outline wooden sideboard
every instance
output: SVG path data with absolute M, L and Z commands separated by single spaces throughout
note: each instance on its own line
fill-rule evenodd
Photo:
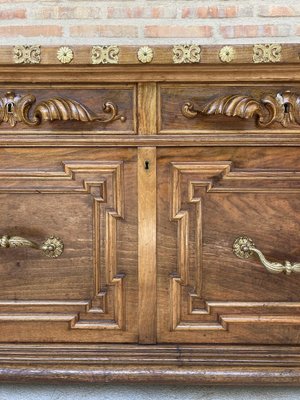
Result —
M 1 200 L 0 271 L 0 380 L 12 380 L 162 382 L 213 384 L 300 384 L 300 150 L 300 45 L 220 46 L 211 47 L 187 46 L 145 47 L 90 46 L 67 48 L 30 46 L 0 47 L 0 196 Z

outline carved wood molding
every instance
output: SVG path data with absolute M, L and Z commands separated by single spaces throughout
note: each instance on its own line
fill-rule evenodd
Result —
M 205 196 L 216 193 L 261 193 L 266 194 L 279 193 L 300 194 L 300 170 L 244 170 L 234 169 L 230 160 L 220 162 L 193 162 L 171 163 L 171 176 L 172 192 L 170 208 L 170 220 L 178 223 L 177 249 L 177 270 L 170 275 L 170 331 L 228 331 L 228 323 L 273 323 L 300 324 L 300 318 L 293 315 L 283 316 L 271 314 L 275 306 L 277 311 L 284 313 L 287 309 L 300 310 L 300 303 L 292 302 L 259 302 L 215 301 L 203 297 L 203 238 L 203 205 Z M 194 250 L 191 249 L 191 236 L 195 238 Z M 288 180 L 289 185 L 285 185 Z
M 100 115 L 90 111 L 87 107 L 72 99 L 61 97 L 55 97 L 40 102 L 31 110 L 32 105 L 36 102 L 36 97 L 30 94 L 21 96 L 12 92 L 8 92 L 0 98 L 0 124 L 4 122 L 8 123 L 12 128 L 19 122 L 23 123 L 29 126 L 36 126 L 40 125 L 44 122 L 51 121 L 68 121 L 75 120 L 83 122 L 92 122 L 97 121 L 103 123 L 108 123 L 117 120 L 124 122 L 126 121 L 126 117 L 120 114 L 116 105 L 110 101 L 105 102 L 103 105 L 103 109 L 104 115 Z
M 236 116 L 243 119 L 256 118 L 257 126 L 264 128 L 276 123 L 280 123 L 283 127 L 300 126 L 300 95 L 288 91 L 282 93 L 272 94 L 267 94 L 258 100 L 253 97 L 239 94 L 219 97 L 211 101 L 207 104 L 198 108 L 191 100 L 184 103 L 181 110 L 183 115 L 187 118 L 192 119 L 199 115 L 215 115 L 219 114 L 232 117 Z
M 122 382 L 127 384 L 131 382 L 154 382 L 204 384 L 220 383 L 225 384 L 267 384 L 290 384 L 299 385 L 300 373 L 300 346 L 256 345 L 191 345 L 172 344 L 149 346 L 121 344 L 51 344 L 47 343 L 31 344 L 4 344 L 0 345 L 1 372 L 0 377 L 2 381 L 34 382 L 38 381 L 45 382 L 45 380 L 68 382 Z

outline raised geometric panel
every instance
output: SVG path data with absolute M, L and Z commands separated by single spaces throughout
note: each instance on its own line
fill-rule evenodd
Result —
M 71 329 L 106 329 L 121 330 L 125 329 L 124 280 L 126 274 L 118 272 L 117 259 L 117 219 L 124 219 L 124 194 L 123 161 L 106 162 L 96 161 L 70 161 L 62 163 L 61 172 L 47 170 L 17 169 L 0 170 L 0 194 L 32 194 L 44 194 L 90 196 L 92 200 L 93 276 L 93 296 L 89 299 L 67 300 L 0 300 L 0 321 L 68 321 Z
M 210 202 L 211 196 L 221 196 L 226 193 L 242 195 L 257 194 L 270 195 L 270 202 L 274 194 L 293 196 L 300 196 L 300 171 L 291 170 L 259 169 L 235 169 L 230 160 L 220 162 L 171 162 L 171 212 L 170 219 L 178 224 L 177 237 L 177 271 L 172 273 L 170 279 L 170 331 L 222 331 L 227 332 L 230 323 L 239 324 L 249 323 L 253 324 L 290 325 L 300 324 L 300 302 L 294 301 L 223 301 L 206 298 L 203 292 L 203 222 L 206 205 Z M 252 215 L 250 210 L 245 209 L 245 219 Z M 211 226 L 218 221 L 208 221 Z M 220 252 L 220 263 L 223 258 Z M 218 252 L 218 242 L 215 247 Z

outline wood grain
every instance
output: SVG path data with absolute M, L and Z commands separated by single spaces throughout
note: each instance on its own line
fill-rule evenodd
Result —
M 138 268 L 139 290 L 139 308 L 138 312 L 139 318 L 139 342 L 144 344 L 149 343 L 155 343 L 156 339 L 156 148 L 139 148 L 138 153 L 138 230 L 139 234 L 138 249 L 138 257 L 139 263 Z
M 232 252 L 232 243 L 237 236 L 250 234 L 273 260 L 299 260 L 299 248 L 296 244 L 299 224 L 299 207 L 297 199 L 300 191 L 300 170 L 295 168 L 298 151 L 287 151 L 283 149 L 254 149 L 232 148 L 188 149 L 177 150 L 161 149 L 158 153 L 158 187 L 160 188 L 158 210 L 158 270 L 160 294 L 159 317 L 159 341 L 199 343 L 283 343 L 298 344 L 299 338 L 295 333 L 300 322 L 300 306 L 298 293 L 299 275 L 295 274 L 292 279 L 285 275 L 272 275 L 253 259 L 240 261 Z M 169 294 L 165 293 L 166 281 L 169 281 Z M 169 301 L 169 316 L 165 309 Z M 170 220 L 166 217 L 169 210 Z M 175 263 L 177 269 L 172 269 Z
M 58 65 L 55 46 L 43 49 L 42 65 L 12 65 L 11 48 L 1 48 L 0 97 L 11 90 L 22 96 L 33 94 L 39 103 L 51 98 L 68 97 L 101 115 L 103 102 L 113 101 L 127 121 L 115 120 L 106 125 L 96 121 L 45 121 L 37 127 L 4 121 L 0 126 L 0 164 L 1 234 L 20 235 L 40 243 L 47 235 L 56 234 L 63 238 L 66 247 L 62 257 L 52 260 L 29 248 L 1 248 L 0 277 L 0 380 L 18 380 L 158 382 L 214 384 L 300 384 L 300 320 L 299 275 L 270 275 L 255 258 L 240 260 L 232 253 L 232 244 L 237 236 L 248 234 L 270 260 L 299 262 L 299 215 L 300 171 L 299 164 L 300 128 L 291 123 L 293 109 L 287 104 L 277 110 L 279 123 L 259 128 L 254 113 L 239 111 L 244 118 L 224 115 L 198 115 L 190 120 L 182 115 L 182 105 L 191 99 L 201 111 L 215 99 L 239 95 L 259 100 L 285 92 L 300 93 L 298 45 L 286 45 L 282 51 L 282 64 L 251 64 L 252 46 L 237 47 L 237 60 L 223 65 L 218 58 L 219 47 L 203 47 L 199 64 L 172 65 L 172 46 L 154 46 L 155 57 L 152 64 L 138 65 L 136 46 L 120 48 L 120 65 L 89 65 L 86 60 L 90 55 L 90 46 L 74 48 L 74 64 Z
M 201 134 L 230 131 L 238 134 L 245 131 L 258 133 L 261 129 L 264 133 L 279 133 L 284 134 L 292 131 L 299 132 L 299 126 L 295 120 L 297 112 L 297 107 L 294 103 L 293 94 L 300 93 L 300 86 L 295 84 L 282 85 L 264 84 L 258 82 L 252 85 L 246 85 L 234 83 L 222 85 L 212 83 L 191 85 L 183 84 L 164 84 L 159 87 L 160 117 L 160 123 L 159 130 L 161 134 Z M 192 108 L 189 112 L 184 112 L 188 105 Z M 199 110 L 193 117 L 193 110 Z M 282 105 L 286 103 L 286 108 Z M 294 116 L 289 115 L 294 112 Z M 275 112 L 274 116 L 271 110 Z
M 85 86 L 74 88 L 73 84 L 60 87 L 53 88 L 53 85 L 35 89 L 33 86 L 21 89 L 19 86 L 12 85 L 8 88 L 4 87 L 0 88 L 1 105 L 2 113 L 6 114 L 6 105 L 8 101 L 14 106 L 14 114 L 15 126 L 12 127 L 8 122 L 1 122 L 0 127 L 0 132 L 5 135 L 11 130 L 24 136 L 33 132 L 33 129 L 37 133 L 47 133 L 54 136 L 58 132 L 66 134 L 79 135 L 84 131 L 96 134 L 110 134 L 114 133 L 123 134 L 136 134 L 135 87 L 126 85 L 98 87 Z M 107 123 L 99 121 L 88 121 L 87 115 L 99 114 L 106 120 L 111 114 L 108 109 L 104 107 L 105 103 L 112 103 L 116 109 L 120 118 Z M 19 118 L 22 114 L 21 107 L 22 100 L 26 98 L 29 106 L 28 97 L 31 101 L 32 105 L 28 110 L 30 117 L 35 110 L 37 114 L 37 118 L 32 117 L 31 120 L 36 120 L 40 122 L 36 127 L 24 122 L 25 118 Z M 85 121 L 75 121 L 83 113 Z M 13 91 L 14 95 L 6 96 Z M 45 119 L 45 114 L 49 115 Z M 44 118 L 40 117 L 44 114 Z
M 39 241 L 54 233 L 63 239 L 65 246 L 64 254 L 59 259 L 49 259 L 31 249 L 1 249 L 1 260 L 2 287 L 0 299 L 1 341 L 97 341 L 101 340 L 136 341 L 136 325 L 134 311 L 129 305 L 137 300 L 137 260 L 134 244 L 137 245 L 137 204 L 135 175 L 136 171 L 136 151 L 117 153 L 107 149 L 103 152 L 95 150 L 89 151 L 48 150 L 46 158 L 43 150 L 35 151 L 34 157 L 29 150 L 7 151 L 2 150 L 0 160 L 0 197 L 8 204 L 6 213 L 2 215 L 2 233 L 10 235 L 20 235 Z M 131 188 L 125 195 L 124 185 Z
M 144 135 L 151 135 L 156 134 L 157 130 L 157 86 L 155 82 L 151 82 L 147 83 L 140 83 L 138 86 L 138 116 L 139 126 L 138 133 Z
M 169 45 L 150 45 L 155 55 L 151 64 L 173 64 L 173 46 Z M 241 45 L 233 45 L 235 52 L 235 56 L 230 64 L 236 65 L 253 63 L 253 44 L 245 44 Z M 216 64 L 227 65 L 222 62 L 219 57 L 219 52 L 224 45 L 201 45 L 201 58 L 200 62 L 206 64 Z M 91 58 L 91 51 L 93 46 L 84 45 L 76 46 L 71 45 L 74 55 L 71 66 L 75 65 L 87 65 L 92 63 Z M 125 65 L 136 64 L 140 64 L 136 54 L 141 46 L 128 46 L 122 45 L 117 47 L 119 47 L 118 62 Z M 297 64 L 299 61 L 299 44 L 291 44 L 285 43 L 281 45 L 281 58 L 280 63 L 293 63 Z M 52 65 L 56 67 L 63 66 L 57 58 L 57 52 L 60 46 L 41 46 L 41 65 Z M 14 63 L 13 56 L 13 46 L 1 46 L 0 51 L 1 63 L 5 65 Z M 105 64 L 93 65 L 95 70 L 101 69 Z M 269 65 L 273 65 L 271 62 Z

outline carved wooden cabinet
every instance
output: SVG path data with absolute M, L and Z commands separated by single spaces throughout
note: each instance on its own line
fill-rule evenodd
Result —
M 251 46 L 237 47 L 234 60 L 231 50 L 193 46 L 155 47 L 141 52 L 135 47 L 96 46 L 92 51 L 87 47 L 73 48 L 74 59 L 56 58 L 57 47 L 48 48 L 30 50 L 20 58 L 18 49 L 1 48 L 0 93 L 0 194 L 1 201 L 0 261 L 0 380 L 162 381 L 166 382 L 256 384 L 300 384 L 299 328 L 300 324 L 300 166 L 299 161 L 300 127 L 300 79 L 297 44 L 282 47 L 282 60 L 277 49 L 269 48 L 269 58 L 259 61 L 260 47 L 254 54 Z

